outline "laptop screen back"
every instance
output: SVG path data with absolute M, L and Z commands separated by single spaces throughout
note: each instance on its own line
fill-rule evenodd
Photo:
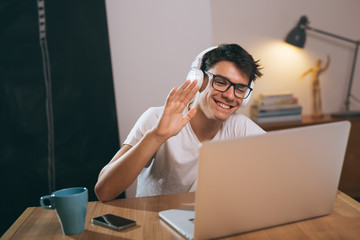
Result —
M 329 214 L 332 210 L 336 195 L 348 138 L 350 127 L 350 122 L 338 122 L 334 123 L 270 132 L 263 135 L 242 138 L 228 141 L 204 143 L 200 150 L 198 183 L 195 206 L 195 239 L 204 239 L 221 237 L 324 215 Z

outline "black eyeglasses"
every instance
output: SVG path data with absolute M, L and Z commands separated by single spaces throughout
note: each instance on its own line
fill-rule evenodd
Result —
M 242 99 L 246 99 L 250 94 L 253 89 L 248 86 L 249 85 L 241 84 L 236 84 L 231 82 L 231 81 L 224 77 L 219 75 L 215 75 L 206 71 L 204 72 L 212 78 L 212 87 L 216 90 L 221 92 L 225 92 L 232 86 L 234 86 L 234 95 L 238 98 Z

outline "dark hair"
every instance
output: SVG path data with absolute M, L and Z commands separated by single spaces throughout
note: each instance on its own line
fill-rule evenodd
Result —
M 200 68 L 202 71 L 206 71 L 216 64 L 221 61 L 228 61 L 234 63 L 237 67 L 237 68 L 245 73 L 249 76 L 249 84 L 256 79 L 262 76 L 259 60 L 255 61 L 251 55 L 245 50 L 237 44 L 222 44 L 216 48 L 206 53 L 203 57 L 202 63 Z

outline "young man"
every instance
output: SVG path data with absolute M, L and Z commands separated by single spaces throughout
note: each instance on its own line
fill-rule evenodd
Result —
M 249 97 L 252 90 L 253 82 L 262 75 L 259 70 L 259 64 L 246 51 L 236 44 L 224 44 L 202 55 L 200 69 L 204 73 L 203 82 L 200 90 L 196 81 L 187 81 L 178 88 L 173 88 L 167 98 L 165 106 L 150 108 L 141 116 L 125 141 L 123 146 L 106 166 L 101 170 L 95 189 L 95 193 L 100 201 L 108 201 L 115 198 L 130 186 L 133 181 L 138 177 L 138 184 L 136 196 L 144 196 L 183 192 L 196 190 L 196 184 L 199 149 L 203 141 L 215 141 L 265 133 L 262 129 L 247 117 L 236 112 Z M 194 101 L 191 101 L 198 91 Z

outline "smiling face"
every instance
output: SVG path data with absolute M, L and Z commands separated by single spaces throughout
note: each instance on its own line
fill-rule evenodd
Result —
M 210 80 L 206 74 L 204 81 L 205 85 L 207 82 L 207 84 L 204 90 L 200 93 L 196 102 L 198 110 L 202 111 L 205 116 L 209 119 L 221 121 L 225 121 L 232 114 L 238 110 L 242 103 L 243 99 L 235 97 L 234 92 L 234 88 L 232 85 L 226 92 L 221 92 L 214 89 L 211 85 L 212 78 Z M 236 84 L 242 84 L 249 85 L 249 76 L 242 71 L 238 69 L 234 63 L 227 61 L 221 61 L 206 71 L 212 74 L 222 76 L 228 79 L 232 82 Z

